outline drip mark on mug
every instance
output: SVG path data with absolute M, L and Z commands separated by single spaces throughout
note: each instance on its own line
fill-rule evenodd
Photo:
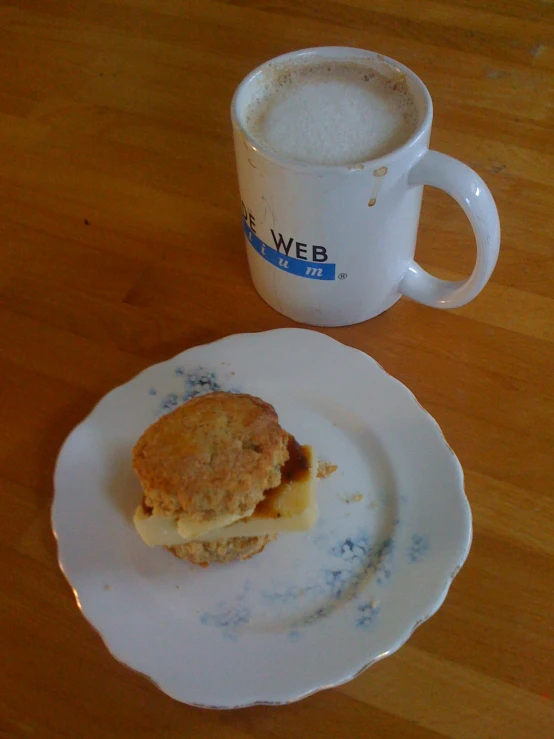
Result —
M 373 171 L 373 173 L 375 178 L 372 192 L 370 198 L 368 202 L 368 206 L 371 207 L 375 205 L 382 183 L 382 178 L 386 175 L 388 171 L 388 167 L 381 167 Z

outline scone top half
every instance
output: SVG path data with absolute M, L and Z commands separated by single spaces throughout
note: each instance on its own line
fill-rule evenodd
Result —
M 269 404 L 256 397 L 245 394 L 214 392 L 188 401 L 150 426 L 138 441 L 133 452 L 133 465 L 144 489 L 143 504 L 152 509 L 154 514 L 170 517 L 185 516 L 191 520 L 199 522 L 209 521 L 223 515 L 249 516 L 264 496 L 264 491 L 276 487 L 281 481 L 281 468 L 289 456 L 287 448 L 288 434 L 280 427 L 275 409 Z

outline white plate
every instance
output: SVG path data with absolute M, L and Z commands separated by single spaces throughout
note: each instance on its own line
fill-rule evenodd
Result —
M 150 368 L 108 394 L 66 440 L 57 462 L 52 520 L 58 543 L 59 561 L 82 610 L 116 658 L 151 678 L 165 692 L 178 700 L 199 706 L 227 708 L 257 704 L 283 704 L 346 681 L 374 662 L 398 649 L 416 628 L 441 606 L 451 582 L 467 556 L 471 539 L 471 513 L 464 493 L 462 469 L 435 421 L 419 405 L 412 394 L 368 356 L 313 330 L 286 329 L 237 336 L 186 351 L 173 359 Z M 275 405 L 283 426 L 340 469 L 317 486 L 321 518 L 310 533 L 283 535 L 250 561 L 202 569 L 177 559 L 163 549 L 147 549 L 136 533 L 130 519 L 142 493 L 131 466 L 131 449 L 143 430 L 159 416 L 190 397 L 216 389 L 246 391 Z

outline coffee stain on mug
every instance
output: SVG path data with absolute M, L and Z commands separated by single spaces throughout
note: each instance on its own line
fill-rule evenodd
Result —
M 269 211 L 271 215 L 272 219 L 272 225 L 273 229 L 277 229 L 277 221 L 275 213 L 273 198 L 270 200 L 264 196 L 261 197 L 264 202 L 264 210 Z M 264 221 L 265 219 L 265 213 L 264 215 Z
M 370 198 L 368 202 L 368 206 L 371 207 L 375 205 L 377 200 L 378 195 L 382 184 L 383 178 L 388 172 L 388 167 L 381 167 L 373 171 L 374 178 L 374 183 Z

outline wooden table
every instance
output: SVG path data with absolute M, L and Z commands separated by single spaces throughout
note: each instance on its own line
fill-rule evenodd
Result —
M 0 733 L 1 737 L 158 738 L 217 736 L 226 739 L 269 737 L 394 737 L 425 739 L 544 739 L 554 736 L 553 688 L 554 270 L 554 151 L 552 89 L 554 15 L 551 4 L 537 0 L 345 0 L 253 2 L 197 0 L 0 0 L 0 479 L 3 514 L 0 519 Z M 382 316 L 361 325 L 324 332 L 369 354 L 412 390 L 437 421 L 463 464 L 475 527 L 472 551 L 439 613 L 417 630 L 407 645 L 348 684 L 284 707 L 259 707 L 223 712 L 186 707 L 113 659 L 79 611 L 58 565 L 50 523 L 53 466 L 62 440 L 104 394 L 144 368 L 192 346 L 231 334 L 294 325 L 259 300 L 250 282 L 244 251 L 228 108 L 235 85 L 257 63 L 294 48 L 333 44 L 370 48 L 403 61 L 427 82 L 435 103 L 434 147 L 466 161 L 486 179 L 497 201 L 503 229 L 502 253 L 491 282 L 474 303 L 446 313 L 403 300 Z M 443 193 L 426 191 L 417 253 L 420 261 L 438 276 L 467 275 L 474 259 L 468 225 L 461 211 Z

